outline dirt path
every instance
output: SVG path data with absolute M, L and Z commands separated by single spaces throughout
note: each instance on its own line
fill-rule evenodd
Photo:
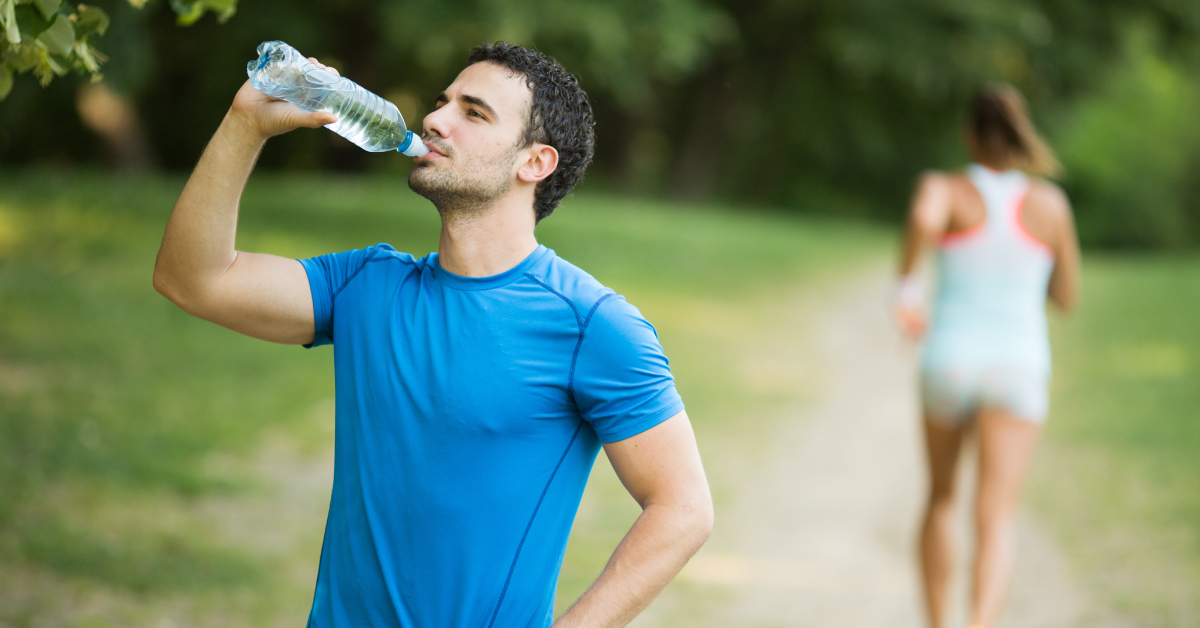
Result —
M 914 351 L 904 346 L 887 322 L 884 304 L 886 271 L 878 267 L 862 279 L 835 292 L 827 310 L 817 317 L 815 351 L 804 359 L 817 361 L 823 376 L 820 399 L 773 423 L 771 443 L 741 481 L 736 498 L 718 511 L 718 524 L 710 541 L 656 604 L 633 626 L 811 626 L 916 628 L 923 625 L 913 551 L 913 539 L 924 484 L 915 393 Z M 1014 628 L 1058 628 L 1114 624 L 1077 583 L 1051 538 L 1027 514 L 1022 521 L 1022 549 L 1003 627 Z M 961 603 L 950 626 L 965 625 Z M 965 599 L 965 578 L 960 578 L 958 599 Z M 966 508 L 962 527 L 966 541 Z

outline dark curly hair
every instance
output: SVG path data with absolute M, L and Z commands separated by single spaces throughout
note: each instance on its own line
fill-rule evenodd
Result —
M 485 42 L 475 47 L 468 56 L 467 65 L 483 62 L 492 62 L 506 68 L 515 75 L 523 76 L 532 93 L 532 100 L 529 117 L 522 134 L 520 148 L 525 148 L 536 142 L 551 146 L 558 151 L 559 161 L 553 173 L 537 185 L 534 202 L 535 220 L 539 221 L 551 214 L 562 200 L 581 179 L 593 156 L 594 148 L 594 121 L 592 108 L 587 95 L 576 77 L 568 72 L 553 58 L 538 51 L 501 41 L 494 44 Z

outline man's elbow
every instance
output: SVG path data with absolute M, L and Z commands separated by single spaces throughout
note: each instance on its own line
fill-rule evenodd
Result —
M 170 291 L 171 289 L 170 282 L 166 273 L 157 265 L 156 265 L 154 269 L 152 280 L 154 288 L 159 294 L 170 299 Z
M 156 265 L 153 275 L 153 285 L 156 291 L 187 313 L 197 316 L 202 316 L 200 309 L 201 300 L 196 297 L 194 289 L 189 289 L 187 284 L 161 265 Z
M 698 550 L 708 539 L 712 531 L 714 523 L 714 509 L 710 493 L 706 486 L 704 491 L 698 494 L 686 504 L 686 521 L 681 536 L 689 541 L 693 553 Z
M 183 308 L 183 293 L 179 288 L 179 284 L 161 264 L 156 264 L 152 278 L 154 289 L 161 295 L 177 305 Z

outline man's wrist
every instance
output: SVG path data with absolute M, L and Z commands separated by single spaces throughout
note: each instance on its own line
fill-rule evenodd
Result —
M 259 148 L 270 138 L 261 132 L 251 119 L 231 108 L 222 122 L 221 127 L 229 131 L 240 141 Z

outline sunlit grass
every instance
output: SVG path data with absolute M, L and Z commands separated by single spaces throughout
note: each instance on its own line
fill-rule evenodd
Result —
M 165 618 L 195 626 L 290 626 L 302 624 L 310 603 L 326 509 L 332 437 L 332 370 L 328 349 L 310 351 L 253 341 L 188 316 L 152 291 L 149 278 L 163 227 L 183 178 L 112 179 L 98 174 L 32 172 L 0 175 L 0 622 L 12 625 L 151 625 Z M 1147 625 L 1193 625 L 1200 595 L 1200 291 L 1200 258 L 1089 257 L 1083 306 L 1075 317 L 1055 324 L 1055 403 L 1031 489 L 1034 511 L 1045 514 L 1096 594 Z M 687 205 L 594 195 L 583 192 L 538 228 L 540 240 L 628 297 L 658 328 L 711 470 L 751 463 L 763 439 L 761 418 L 817 395 L 821 374 L 804 369 L 805 308 L 819 308 L 820 286 L 891 250 L 888 234 L 865 226 L 816 221 L 753 208 Z M 244 200 L 239 247 L 298 257 L 386 242 L 419 255 L 436 247 L 437 215 L 397 179 L 256 176 Z M 591 582 L 638 511 L 601 457 L 574 529 L 559 587 L 559 612 Z M 737 490 L 727 473 L 710 477 L 719 503 Z
M 278 626 L 302 624 L 310 602 L 328 496 L 333 383 L 328 349 L 308 351 L 250 340 L 184 314 L 153 291 L 150 281 L 154 255 L 183 178 L 112 179 L 101 174 L 31 172 L 0 176 L 0 559 L 0 624 L 139 625 L 171 620 L 197 626 Z M 788 356 L 796 351 L 793 308 L 797 292 L 886 248 L 880 232 L 869 227 L 808 220 L 752 208 L 702 207 L 580 194 L 539 227 L 540 240 L 628 297 L 657 326 L 707 456 L 731 455 L 756 439 L 743 421 L 811 393 L 811 374 L 797 371 Z M 239 248 L 299 257 L 387 242 L 421 256 L 436 247 L 438 220 L 430 205 L 410 193 L 399 178 L 255 177 L 243 200 Z M 599 570 L 637 511 L 601 458 L 564 565 L 559 610 L 582 591 Z M 732 488 L 713 480 L 718 499 Z
M 1094 256 L 1085 265 L 1084 302 L 1075 318 L 1055 325 L 1056 367 L 1051 421 L 1047 425 L 1047 440 L 1038 462 L 1034 499 L 1040 510 L 1048 514 L 1098 596 L 1149 626 L 1188 626 L 1200 621 L 1200 327 L 1200 257 Z

